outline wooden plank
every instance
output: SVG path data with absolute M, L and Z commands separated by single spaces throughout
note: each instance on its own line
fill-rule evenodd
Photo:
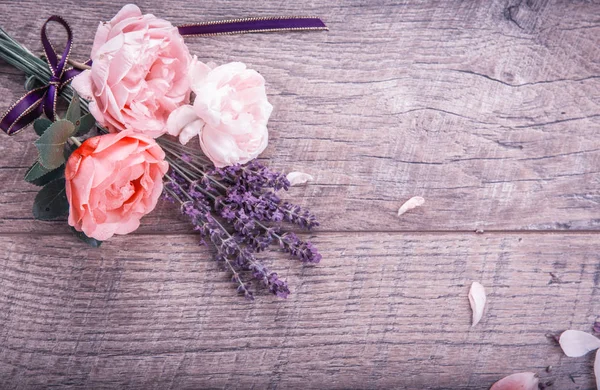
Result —
M 245 61 L 267 78 L 270 99 L 276 108 L 270 123 L 271 141 L 263 159 L 278 169 L 310 171 L 317 179 L 311 186 L 292 189 L 288 197 L 312 208 L 325 222 L 313 239 L 326 259 L 317 267 L 306 267 L 270 252 L 263 256 L 287 279 L 294 293 L 285 301 L 262 295 L 252 304 L 236 296 L 231 284 L 192 235 L 165 234 L 190 230 L 171 208 L 162 207 L 146 219 L 138 235 L 116 238 L 98 250 L 86 248 L 69 237 L 64 223 L 32 222 L 30 210 L 36 189 L 20 179 L 35 156 L 32 134 L 0 140 L 0 319 L 0 388 L 224 388 L 376 388 L 479 389 L 512 372 L 534 370 L 558 389 L 593 387 L 592 358 L 567 359 L 546 335 L 571 328 L 589 331 L 598 313 L 599 247 L 598 233 L 505 232 L 518 229 L 563 230 L 599 230 L 600 98 L 599 5 L 592 2 L 503 1 L 419 2 L 364 0 L 350 2 L 251 2 L 247 0 L 196 3 L 138 1 L 143 10 L 181 23 L 249 16 L 312 14 L 322 16 L 331 28 L 329 33 L 238 36 L 188 40 L 192 51 L 208 62 Z M 73 56 L 85 59 L 97 22 L 111 17 L 123 4 L 116 1 L 53 4 L 29 0 L 0 3 L 0 24 L 35 51 L 40 51 L 39 30 L 44 18 L 56 12 L 67 17 L 77 36 Z M 489 306 L 481 324 L 471 329 L 467 292 L 474 279 L 487 286 Z M 21 94 L 22 80 L 18 73 L 0 62 L 0 111 Z M 398 219 L 394 215 L 401 202 L 414 195 L 425 196 L 427 204 Z M 475 230 L 503 230 L 481 235 L 453 233 L 386 233 L 381 230 Z
M 242 16 L 297 13 L 321 15 L 332 28 L 328 33 L 259 35 L 189 39 L 190 49 L 204 60 L 219 62 L 243 60 L 266 76 L 271 101 L 276 108 L 270 123 L 271 143 L 263 157 L 276 169 L 309 171 L 317 179 L 311 186 L 291 190 L 290 197 L 311 208 L 322 218 L 324 230 L 473 230 L 556 229 L 597 230 L 600 226 L 600 197 L 598 193 L 600 157 L 600 53 L 597 49 L 599 32 L 597 4 L 528 2 L 519 6 L 502 2 L 453 2 L 440 6 L 432 2 L 413 4 L 401 2 L 365 1 L 330 6 L 307 2 L 260 4 L 240 0 L 202 7 L 174 0 L 166 7 L 155 2 L 140 3 L 143 9 L 182 23 Z M 2 139 L 0 215 L 2 232 L 49 231 L 63 228 L 59 224 L 38 224 L 31 220 L 32 187 L 16 179 L 35 157 L 31 134 Z M 0 23 L 33 49 L 39 51 L 38 30 L 44 15 L 52 12 L 66 14 L 77 35 L 75 55 L 82 59 L 92 42 L 94 24 L 115 14 L 121 2 L 88 3 L 75 10 L 65 4 L 56 6 L 27 0 L 19 3 L 18 18 L 0 15 Z M 168 211 L 148 217 L 141 232 L 188 231 L 188 227 Z M 5 65 L 0 65 L 1 109 L 21 93 L 21 80 Z M 399 220 L 393 215 L 402 202 L 417 194 L 428 200 L 424 208 Z
M 569 360 L 547 336 L 570 328 L 589 331 L 600 310 L 598 297 L 600 274 L 600 242 L 598 234 L 448 234 L 330 233 L 313 238 L 324 254 L 324 261 L 317 266 L 304 266 L 271 252 L 262 256 L 286 277 L 294 293 L 286 301 L 262 295 L 253 303 L 237 297 L 227 277 L 209 258 L 208 250 L 196 245 L 195 236 L 152 235 L 126 236 L 96 250 L 65 242 L 62 236 L 0 235 L 0 382 L 2 389 L 48 387 L 75 388 L 124 387 L 137 389 L 158 388 L 359 388 L 482 389 L 509 373 L 529 370 L 539 372 L 544 381 L 554 380 L 554 389 L 592 388 L 592 356 Z M 471 329 L 467 294 L 472 281 L 481 281 L 488 293 L 488 306 L 481 324 Z

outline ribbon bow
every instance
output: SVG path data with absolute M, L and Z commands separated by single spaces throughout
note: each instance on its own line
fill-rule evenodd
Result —
M 6 113 L 0 120 L 0 128 L 9 135 L 15 134 L 30 124 L 43 113 L 51 120 L 54 121 L 56 116 L 56 103 L 58 94 L 62 87 L 71 81 L 78 74 L 82 71 L 78 69 L 65 69 L 71 49 L 72 39 L 72 32 L 67 22 L 60 16 L 54 15 L 49 18 L 42 27 L 41 32 L 41 39 L 51 74 L 51 76 L 47 84 L 41 87 L 31 90 L 10 107 Z M 62 56 L 59 58 L 48 38 L 46 28 L 50 22 L 56 22 L 67 30 L 68 39 Z
M 41 39 L 51 74 L 49 81 L 44 86 L 30 91 L 9 108 L 7 112 L 0 120 L 0 128 L 9 135 L 15 134 L 26 127 L 44 113 L 48 119 L 54 121 L 56 117 L 56 104 L 58 92 L 83 70 L 73 68 L 65 69 L 71 49 L 72 39 L 72 32 L 67 22 L 61 16 L 53 15 L 43 25 L 41 31 Z M 226 34 L 237 34 L 259 32 L 322 30 L 328 29 L 320 19 L 313 17 L 258 17 L 209 22 L 177 26 L 181 36 L 208 36 Z M 68 39 L 62 56 L 59 58 L 47 36 L 46 28 L 49 22 L 56 22 L 67 30 Z M 85 65 L 91 65 L 92 61 L 88 60 Z

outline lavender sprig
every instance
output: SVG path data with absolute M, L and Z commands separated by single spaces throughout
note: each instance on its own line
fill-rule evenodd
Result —
M 176 172 L 172 172 L 167 176 L 168 180 L 165 185 L 166 193 L 170 200 L 180 201 L 182 214 L 188 217 L 194 226 L 194 230 L 198 231 L 203 238 L 209 239 L 216 249 L 216 260 L 227 265 L 232 274 L 232 280 L 238 285 L 237 291 L 249 299 L 253 299 L 253 294 L 249 288 L 250 283 L 243 279 L 242 273 L 248 273 L 254 279 L 267 288 L 270 292 L 279 297 L 286 298 L 290 292 L 286 282 L 280 279 L 277 273 L 269 271 L 267 267 L 258 262 L 249 248 L 242 245 L 242 239 L 237 235 L 230 234 L 217 219 L 212 216 L 210 203 L 202 192 L 193 190 L 195 183 L 189 182 Z M 184 201 L 185 197 L 189 200 Z
M 256 251 L 264 250 L 273 239 L 277 239 L 284 250 L 304 261 L 318 263 L 321 258 L 314 246 L 309 245 L 310 251 L 304 248 L 307 244 L 297 238 L 284 240 L 278 233 L 280 229 L 273 229 L 263 224 L 270 222 L 278 223 L 284 221 L 292 223 L 309 230 L 318 225 L 315 216 L 300 207 L 287 202 L 282 202 L 273 190 L 289 188 L 289 183 L 284 175 L 270 170 L 254 160 L 246 165 L 237 165 L 224 168 L 215 168 L 210 170 L 198 164 L 195 160 L 203 161 L 196 151 L 185 154 L 183 159 L 172 159 L 178 157 L 175 145 L 167 141 L 164 147 L 169 155 L 172 167 L 191 181 L 195 182 L 196 188 L 203 191 L 213 198 L 215 210 L 230 223 L 234 223 L 234 227 L 244 238 L 248 242 L 254 242 Z M 199 180 L 190 178 L 194 174 L 201 175 Z M 256 183 L 262 183 L 261 187 Z
M 206 165 L 212 164 L 194 150 L 185 151 L 182 161 L 184 167 L 202 175 L 202 185 L 208 190 L 215 190 L 213 184 L 226 192 L 227 196 L 225 200 L 237 204 L 244 202 L 244 205 L 254 218 L 263 221 L 281 222 L 282 220 L 299 226 L 308 230 L 319 225 L 314 215 L 298 206 L 287 202 L 283 202 L 274 192 L 282 189 L 288 190 L 290 184 L 284 174 L 273 171 L 254 160 L 245 165 L 236 165 L 223 168 L 207 168 Z M 181 146 L 170 141 L 161 139 L 160 143 L 167 152 L 177 159 L 182 154 L 179 150 Z M 212 192 L 217 196 L 221 195 L 217 192 Z
M 318 226 L 316 219 L 311 213 L 295 205 L 283 201 L 277 196 L 276 191 L 289 189 L 289 183 L 283 174 L 272 171 L 256 161 L 243 165 L 237 165 L 224 168 L 216 168 L 198 151 L 186 148 L 167 140 L 159 139 L 171 168 L 165 187 L 167 198 L 182 204 L 182 214 L 188 217 L 202 237 L 213 244 L 216 249 L 216 259 L 230 269 L 239 292 L 252 299 L 249 278 L 267 288 L 271 293 L 280 297 L 287 297 L 289 290 L 286 282 L 280 279 L 278 274 L 271 271 L 257 260 L 254 254 L 262 251 L 277 242 L 282 250 L 307 263 L 318 263 L 322 257 L 310 242 L 300 240 L 295 233 L 282 231 L 281 222 L 288 222 L 306 229 Z

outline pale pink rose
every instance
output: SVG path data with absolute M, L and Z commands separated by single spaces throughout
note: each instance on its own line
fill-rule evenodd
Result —
M 203 151 L 217 167 L 222 167 L 247 162 L 255 158 L 266 148 L 268 141 L 267 123 L 273 107 L 267 100 L 264 78 L 254 70 L 248 69 L 244 63 L 234 62 L 212 68 L 194 58 L 189 73 L 191 89 L 196 95 L 193 105 L 183 105 L 173 112 L 167 122 L 168 133 L 179 137 L 181 143 L 186 144 L 194 135 L 199 135 L 200 145 Z
M 163 151 L 153 139 L 131 131 L 125 131 L 115 134 L 106 134 L 88 139 L 70 155 L 65 169 L 66 193 L 69 204 L 69 212 L 68 223 L 79 231 L 83 231 L 87 236 L 100 240 L 105 240 L 116 234 L 127 234 L 137 229 L 140 223 L 140 218 L 154 209 L 163 189 L 163 177 L 168 169 L 168 164 L 164 161 L 165 155 Z
M 131 129 L 155 138 L 165 133 L 166 120 L 171 112 L 181 105 L 189 102 L 189 86 L 187 78 L 187 72 L 191 59 L 188 49 L 177 29 L 169 22 L 158 18 L 150 14 L 143 15 L 137 6 L 130 4 L 124 6 L 110 22 L 100 24 L 97 30 L 91 54 L 92 68 L 83 72 L 73 80 L 72 85 L 78 93 L 90 101 L 90 110 L 96 120 L 110 131 L 115 132 Z

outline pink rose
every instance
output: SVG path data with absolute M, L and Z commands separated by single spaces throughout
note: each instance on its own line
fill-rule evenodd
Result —
M 69 204 L 69 224 L 79 231 L 83 231 L 88 236 L 100 240 L 105 240 L 116 234 L 127 234 L 137 229 L 140 223 L 140 218 L 154 209 L 163 189 L 163 177 L 168 169 L 168 164 L 164 161 L 165 155 L 163 151 L 153 139 L 131 131 L 124 131 L 117 134 L 107 134 L 88 139 L 70 155 L 65 169 L 66 193 Z
M 189 101 L 189 94 L 187 72 L 191 57 L 177 28 L 167 21 L 158 18 L 150 14 L 143 15 L 137 6 L 130 4 L 124 6 L 110 22 L 100 24 L 97 30 L 91 54 L 92 68 L 83 72 L 73 80 L 72 85 L 80 95 L 90 100 L 90 110 L 96 120 L 110 131 L 115 133 L 129 128 L 155 138 L 165 133 L 166 120 L 173 110 Z
M 194 135 L 199 135 L 202 150 L 218 168 L 239 163 L 245 163 L 255 158 L 266 148 L 268 141 L 267 123 L 273 108 L 267 99 L 264 78 L 255 70 L 247 69 L 245 64 L 238 62 L 230 63 L 212 68 L 194 58 L 189 73 L 191 89 L 196 95 L 193 105 L 183 105 L 173 112 L 168 119 L 167 126 L 168 133 L 179 137 L 180 142 L 186 144 Z

